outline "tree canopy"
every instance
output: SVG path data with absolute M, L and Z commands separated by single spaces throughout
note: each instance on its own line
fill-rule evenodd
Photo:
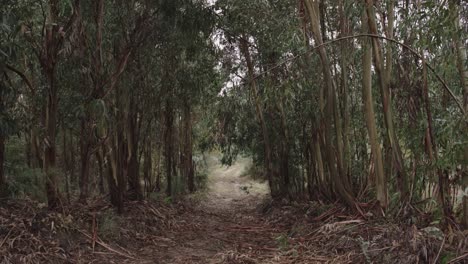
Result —
M 124 200 L 142 200 L 159 192 L 170 198 L 202 189 L 207 176 L 202 173 L 202 153 L 220 150 L 225 164 L 232 164 L 240 154 L 252 156 L 257 170 L 268 183 L 272 198 L 339 202 L 364 216 L 367 209 L 378 207 L 385 216 L 406 217 L 417 211 L 439 213 L 445 227 L 468 226 L 468 72 L 466 52 L 468 5 L 463 1 L 406 1 L 224 0 L 213 1 L 193 0 L 71 0 L 0 0 L 0 189 L 3 196 L 27 195 L 46 201 L 51 210 L 77 200 L 82 203 L 97 195 L 107 195 L 119 212 L 124 211 Z

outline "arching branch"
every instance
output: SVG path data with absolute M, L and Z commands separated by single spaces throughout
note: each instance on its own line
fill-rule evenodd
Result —
M 35 90 L 31 82 L 25 74 L 19 70 L 10 65 L 7 64 L 5 68 L 17 74 L 26 84 L 33 94 L 35 93 Z
M 462 114 L 464 115 L 466 114 L 463 106 L 456 96 L 439 74 L 435 70 L 428 62 L 424 60 L 423 56 L 416 51 L 416 50 L 409 46 L 394 39 L 388 38 L 384 36 L 377 35 L 371 34 L 357 34 L 359 35 L 354 35 L 338 38 L 313 47 L 306 51 L 281 62 L 268 70 L 254 76 L 250 81 L 260 78 L 267 73 L 273 70 L 278 68 L 287 63 L 295 60 L 309 53 L 315 52 L 321 47 L 330 45 L 344 40 L 360 38 L 366 37 L 382 39 L 396 44 L 405 48 L 418 58 L 421 59 L 428 69 L 432 70 L 431 71 L 456 103 Z

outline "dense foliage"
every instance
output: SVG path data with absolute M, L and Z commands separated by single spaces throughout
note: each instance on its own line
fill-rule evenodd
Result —
M 462 220 L 464 205 L 466 211 L 467 153 L 467 76 L 466 59 L 467 5 L 456 1 L 277 1 L 221 1 L 217 1 L 219 10 L 222 45 L 224 50 L 223 67 L 231 76 L 224 96 L 219 99 L 218 116 L 223 136 L 220 141 L 227 163 L 241 151 L 252 154 L 270 182 L 272 195 L 333 201 L 338 199 L 358 210 L 369 205 L 362 203 L 377 199 L 380 206 L 399 216 L 407 216 L 416 210 L 443 214 L 446 223 L 454 223 L 454 213 Z
M 193 121 L 197 119 L 202 100 L 208 100 L 217 95 L 216 49 L 209 39 L 215 23 L 212 13 L 202 1 L 5 1 L 1 3 L 2 30 L 1 45 L 2 100 L 1 115 L 2 163 L 6 156 L 6 182 L 3 189 L 11 194 L 31 193 L 33 185 L 43 185 L 49 206 L 53 208 L 73 198 L 78 190 L 80 201 L 85 202 L 91 195 L 109 193 L 113 204 L 121 210 L 125 199 L 140 199 L 165 187 L 168 196 L 187 191 L 195 191 L 198 184 L 194 158 Z M 34 180 L 25 179 L 25 175 Z
M 375 203 L 386 212 L 405 217 L 416 211 L 439 213 L 447 226 L 454 226 L 463 221 L 467 224 L 468 101 L 466 44 L 468 5 L 462 1 L 402 1 L 226 0 L 211 1 L 193 0 L 94 0 L 40 0 L 0 0 L 0 183 L 2 194 L 46 196 L 49 207 L 54 208 L 76 197 L 82 202 L 97 194 L 109 194 L 111 202 L 122 212 L 125 199 L 139 200 L 163 189 L 168 197 L 187 192 L 194 192 L 204 182 L 199 153 L 220 147 L 224 155 L 223 161 L 230 164 L 239 153 L 251 155 L 269 183 L 272 197 L 333 201 L 339 200 L 359 212 Z

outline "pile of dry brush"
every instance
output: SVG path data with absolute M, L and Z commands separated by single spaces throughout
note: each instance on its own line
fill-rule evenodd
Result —
M 468 258 L 468 241 L 466 231 L 459 230 L 447 236 L 436 226 L 431 226 L 424 222 L 412 223 L 400 223 L 367 214 L 365 219 L 358 215 L 351 214 L 343 207 L 336 205 L 326 205 L 315 203 L 289 204 L 274 203 L 262 208 L 263 212 L 236 212 L 243 220 L 236 222 L 237 218 L 227 215 L 225 220 L 222 215 L 212 216 L 186 201 L 169 204 L 159 201 L 128 202 L 124 215 L 116 215 L 105 199 L 96 199 L 85 205 L 76 204 L 64 207 L 59 211 L 49 211 L 45 205 L 31 200 L 2 201 L 0 207 L 0 263 L 164 263 L 164 252 L 183 243 L 179 238 L 191 233 L 196 237 L 199 233 L 206 235 L 206 239 L 220 240 L 223 245 L 217 254 L 211 255 L 199 263 L 418 263 L 464 263 Z M 215 227 L 222 238 L 208 234 L 213 227 L 204 226 L 203 221 L 211 217 L 218 217 L 219 226 Z
M 426 221 L 414 221 L 418 223 L 398 222 L 376 217 L 371 212 L 367 213 L 365 219 L 358 215 L 350 214 L 346 208 L 336 205 L 327 205 L 316 203 L 285 204 L 278 203 L 264 207 L 259 207 L 260 211 L 264 211 L 265 224 L 273 226 L 280 232 L 274 235 L 277 242 L 277 249 L 266 252 L 260 252 L 254 249 L 226 251 L 217 255 L 222 259 L 221 263 L 341 263 L 437 263 L 468 263 L 468 231 L 458 230 L 449 235 L 444 234 L 437 226 L 432 225 Z
M 49 211 L 45 205 L 31 200 L 2 201 L 0 208 L 0 263 L 89 263 L 93 261 L 100 263 L 107 263 L 109 259 L 117 263 L 130 262 L 138 262 L 138 250 L 144 246 L 150 244 L 154 245 L 161 234 L 171 229 L 182 228 L 177 223 L 176 219 L 179 212 L 187 210 L 182 204 L 168 205 L 162 202 L 130 202 L 126 206 L 129 210 L 120 216 L 116 215 L 111 205 L 104 199 L 95 199 L 86 205 L 75 204 L 63 207 L 60 211 Z

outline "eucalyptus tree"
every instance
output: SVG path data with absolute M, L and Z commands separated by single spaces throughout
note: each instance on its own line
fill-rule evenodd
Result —
M 45 94 L 46 101 L 44 107 L 44 111 L 43 115 L 45 132 L 44 131 L 43 163 L 43 167 L 46 177 L 46 190 L 48 203 L 51 208 L 58 206 L 60 196 L 58 187 L 56 165 L 56 150 L 57 124 L 59 87 L 56 74 L 58 64 L 66 52 L 70 37 L 74 31 L 73 30 L 77 17 L 76 7 L 79 1 L 74 1 L 72 4 L 65 7 L 58 1 L 51 0 L 45 3 L 41 2 L 36 4 L 37 10 L 42 10 L 42 15 L 38 12 L 34 12 L 27 22 L 22 25 L 25 39 L 30 43 L 31 48 L 35 55 L 37 61 L 40 66 L 43 79 L 46 85 Z
M 463 101 L 465 112 L 465 116 L 468 112 L 468 73 L 466 44 L 465 46 L 462 40 L 467 38 L 467 28 L 466 21 L 463 29 L 461 21 L 462 14 L 466 14 L 468 11 L 467 6 L 462 6 L 461 2 L 457 3 L 453 1 L 449 3 L 450 19 L 454 25 L 451 31 L 456 53 L 457 68 L 460 78 L 460 84 L 463 91 Z M 464 193 L 463 200 L 463 216 L 464 220 L 463 224 L 468 228 L 468 176 L 465 172 L 465 175 L 462 175 L 461 184 Z M 465 165 L 464 163 L 465 170 L 468 170 L 468 144 L 464 148 L 464 157 Z M 465 130 L 468 134 L 468 123 L 465 123 Z
M 350 191 L 350 185 L 345 176 L 343 149 L 343 143 L 341 127 L 341 118 L 338 108 L 338 104 L 336 96 L 336 83 L 335 85 L 332 75 L 330 62 L 325 47 L 322 45 L 323 41 L 321 32 L 327 30 L 320 28 L 320 14 L 318 2 L 314 1 L 306 1 L 305 3 L 307 8 L 312 26 L 312 32 L 316 45 L 323 46 L 319 48 L 319 52 L 324 78 L 326 103 L 324 116 L 326 117 L 324 121 L 325 125 L 325 139 L 327 158 L 332 179 L 339 194 L 350 206 L 354 206 L 354 198 Z M 333 135 L 332 127 L 333 118 L 335 124 L 336 148 L 331 135 Z M 337 155 L 335 156 L 334 151 L 335 147 L 337 151 Z
M 216 8 L 220 9 L 221 16 L 220 23 L 222 30 L 221 34 L 227 34 L 228 41 L 222 44 L 234 44 L 230 47 L 235 53 L 231 54 L 232 58 L 226 58 L 229 60 L 238 60 L 241 55 L 245 61 L 248 82 L 252 102 L 254 106 L 256 118 L 259 124 L 263 143 L 263 152 L 265 172 L 267 177 L 272 194 L 275 195 L 276 187 L 274 182 L 272 153 L 272 149 L 270 137 L 270 131 L 268 130 L 264 114 L 264 108 L 262 104 L 262 100 L 259 93 L 257 80 L 255 80 L 255 74 L 254 69 L 255 65 L 252 59 L 250 48 L 251 44 L 250 42 L 251 32 L 255 27 L 255 20 L 249 19 L 251 12 L 255 12 L 260 10 L 257 2 L 249 2 L 237 1 L 233 2 L 225 1 L 218 1 Z M 240 49 L 240 54 L 237 54 L 237 49 Z M 222 35 L 219 37 L 223 38 L 226 36 Z M 227 61 L 230 65 L 231 62 Z
M 454 223 L 458 212 L 466 217 L 466 182 L 467 124 L 466 51 L 463 41 L 466 37 L 466 3 L 454 1 L 341 1 L 219 0 L 214 3 L 200 0 L 128 1 L 57 1 L 3 0 L 0 48 L 1 99 L 0 161 L 5 139 L 14 132 L 23 133 L 28 166 L 43 169 L 46 175 L 46 190 L 50 208 L 60 204 L 59 189 L 65 188 L 70 198 L 75 194 L 74 177 L 58 177 L 60 169 L 73 175 L 73 163 L 79 163 L 79 200 L 84 201 L 97 192 L 109 193 L 112 204 L 123 212 L 125 199 L 142 199 L 151 192 L 165 187 L 167 197 L 195 190 L 198 183 L 194 153 L 219 144 L 224 152 L 223 162 L 230 164 L 238 153 L 252 154 L 256 166 L 261 166 L 273 197 L 304 198 L 333 201 L 338 200 L 358 210 L 376 200 L 383 211 L 397 215 L 409 213 L 414 207 L 428 211 L 440 210 L 447 223 Z M 61 145 L 62 161 L 56 158 Z M 437 196 L 438 203 L 425 202 Z M 15 128 L 13 120 L 21 120 Z M 26 118 L 15 118 L 19 113 Z
M 369 142 L 375 166 L 375 174 L 379 184 L 378 191 L 378 198 L 382 205 L 387 205 L 387 190 L 382 182 L 385 178 L 382 155 L 379 136 L 377 132 L 377 127 L 375 118 L 374 103 L 372 92 L 372 51 L 370 42 L 367 38 L 363 40 L 362 77 L 362 89 L 363 111 L 365 116 L 366 124 L 368 132 Z M 362 22 L 364 29 L 364 33 L 367 28 L 367 12 L 364 10 L 362 17 Z
M 10 22 L 11 20 L 11 15 L 7 11 L 2 9 L 0 15 L 2 22 L 0 29 L 0 57 L 1 55 L 0 66 L 0 191 L 2 196 L 5 185 L 5 170 L 4 166 L 5 160 L 5 148 L 7 137 L 10 134 L 13 122 L 12 121 L 9 106 L 13 89 L 11 80 L 8 75 L 7 71 L 6 64 L 10 59 L 13 49 L 11 41 L 12 31 L 14 31 Z
M 31 11 L 25 7 L 27 3 L 6 0 L 1 2 L 2 6 L 0 10 L 0 112 L 0 189 L 2 195 L 6 194 L 5 163 L 6 159 L 5 150 L 9 137 L 15 134 L 19 136 L 22 128 L 27 126 L 26 122 L 21 122 L 20 117 L 24 117 L 24 112 L 27 111 L 26 100 L 20 95 L 35 91 L 32 82 L 22 69 L 15 65 L 18 63 L 21 57 L 21 52 L 24 46 L 20 45 L 21 25 L 21 15 L 29 16 Z
M 17 132 L 18 126 L 13 113 L 16 103 L 18 95 L 13 86 L 13 82 L 5 70 L 5 65 L 2 65 L 3 69 L 1 70 L 0 83 L 0 196 L 5 195 L 6 190 L 5 167 L 5 149 L 8 138 L 10 136 Z
M 298 37 L 297 25 L 295 20 L 294 6 L 293 1 L 267 1 L 263 2 L 255 1 L 251 2 L 235 1 L 218 1 L 217 7 L 219 14 L 219 24 L 226 51 L 233 51 L 230 55 L 226 57 L 224 65 L 231 75 L 242 79 L 242 83 L 249 87 L 251 100 L 259 128 L 263 151 L 253 153 L 263 160 L 266 175 L 268 179 L 273 196 L 280 195 L 286 195 L 294 189 L 293 185 L 296 180 L 295 174 L 291 173 L 293 158 L 294 139 L 290 132 L 289 117 L 292 105 L 291 91 L 294 87 L 293 83 L 287 81 L 288 71 L 296 69 L 279 68 L 274 67 L 276 63 L 288 58 L 290 52 L 297 52 L 300 46 L 301 41 Z M 238 65 L 238 60 L 243 60 L 242 64 Z M 227 96 L 236 96 L 230 95 L 228 90 Z M 274 36 L 277 41 L 272 41 Z M 262 78 L 257 77 L 262 74 Z
M 228 79 L 223 95 L 219 99 L 219 127 L 222 132 L 217 138 L 226 154 L 225 161 L 229 162 L 233 155 L 243 151 L 252 152 L 257 160 L 263 163 L 273 196 L 288 194 L 293 199 L 301 196 L 290 193 L 288 178 L 302 186 L 306 185 L 311 199 L 340 199 L 353 208 L 358 201 L 376 198 L 381 207 L 397 214 L 411 210 L 408 203 L 432 197 L 428 190 L 438 193 L 438 201 L 446 219 L 453 220 L 451 207 L 462 208 L 464 204 L 455 196 L 465 188 L 462 179 L 466 173 L 463 157 L 466 146 L 464 111 L 460 98 L 465 95 L 464 80 L 464 49 L 460 42 L 465 34 L 466 22 L 457 14 L 466 12 L 466 5 L 441 1 L 436 3 L 407 1 L 365 2 L 353 6 L 353 1 L 299 1 L 300 4 L 272 1 L 218 1 L 216 5 L 224 55 L 222 62 Z M 233 113 L 227 110 L 234 107 L 243 110 Z M 300 176 L 304 169 L 307 174 L 306 180 Z M 251 115 L 256 115 L 257 124 L 252 121 Z M 432 25 L 427 28 L 417 20 Z M 451 28 L 441 34 L 442 27 Z M 428 204 L 424 210 L 434 210 Z M 279 191 L 278 185 L 289 192 Z M 374 96 L 379 89 L 380 96 Z

